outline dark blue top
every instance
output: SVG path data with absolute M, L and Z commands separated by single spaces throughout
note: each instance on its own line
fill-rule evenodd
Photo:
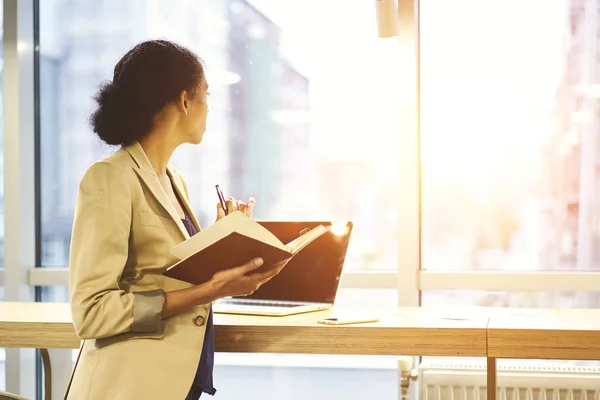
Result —
M 197 400 L 203 392 L 214 396 L 216 392 L 213 386 L 214 351 L 214 331 L 212 305 L 208 317 L 206 324 L 206 331 L 201 356 L 192 387 L 186 400 Z M 185 212 L 185 217 L 182 221 L 190 236 L 197 234 L 198 232 L 187 212 Z

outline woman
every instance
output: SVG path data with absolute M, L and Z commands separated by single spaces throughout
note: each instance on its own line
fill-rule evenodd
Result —
M 81 180 L 76 206 L 70 254 L 70 297 L 73 322 L 77 334 L 84 342 L 67 396 L 69 400 L 103 400 L 198 399 L 203 392 L 213 394 L 212 375 L 214 348 L 211 302 L 221 297 L 250 294 L 280 271 L 284 263 L 267 272 L 251 272 L 262 264 L 262 259 L 250 260 L 245 264 L 217 274 L 208 283 L 195 286 L 163 276 L 163 272 L 176 261 L 170 254 L 171 248 L 201 229 L 190 208 L 187 187 L 181 175 L 168 164 L 173 151 L 182 143 L 200 144 L 205 129 L 207 113 L 207 84 L 201 60 L 190 51 L 167 41 L 148 41 L 135 46 L 115 65 L 113 81 L 103 85 L 95 98 L 98 106 L 90 121 L 94 131 L 106 144 L 122 146 L 118 151 L 91 166 Z M 252 214 L 253 198 L 247 204 L 228 199 L 228 207 Z M 218 207 L 217 219 L 224 217 L 224 211 Z

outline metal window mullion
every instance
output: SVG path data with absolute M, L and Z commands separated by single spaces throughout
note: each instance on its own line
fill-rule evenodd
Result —
M 419 57 L 418 0 L 398 0 L 399 48 L 402 61 L 398 71 L 400 82 L 399 88 L 400 100 L 398 115 L 400 124 L 398 154 L 399 171 L 398 194 L 398 275 L 397 282 L 399 306 L 419 306 L 418 274 L 420 266 L 420 233 L 419 138 Z
M 572 291 L 581 293 L 588 292 L 597 292 L 600 287 L 600 272 L 538 271 L 463 271 L 420 271 L 419 290 L 463 290 L 486 291 L 524 292 L 549 292 Z
M 33 100 L 34 96 L 33 81 L 33 2 L 25 0 L 3 0 L 3 124 L 4 190 L 4 280 L 5 300 L 12 301 L 34 301 L 34 289 L 27 284 L 27 270 L 35 265 L 35 208 L 34 113 Z M 35 360 L 35 351 L 31 349 L 6 349 L 6 384 L 7 390 L 29 398 L 35 398 L 36 377 Z
M 600 286 L 600 272 L 595 271 L 583 272 L 557 271 L 450 271 L 420 270 L 418 284 L 418 290 L 468 290 L 491 291 L 524 292 L 547 291 L 597 291 Z M 344 272 L 339 286 L 344 289 L 396 289 L 399 275 L 396 270 L 382 271 L 359 271 Z M 31 286 L 68 286 L 68 268 L 33 268 L 28 270 L 28 281 Z

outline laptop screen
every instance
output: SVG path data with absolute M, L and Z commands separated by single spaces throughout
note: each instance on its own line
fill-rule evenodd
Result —
M 353 225 L 349 223 L 340 226 L 336 223 L 329 231 L 318 238 L 294 256 L 278 275 L 263 285 L 251 295 L 243 298 L 269 300 L 334 303 Z M 298 237 L 303 230 L 313 228 L 321 224 L 327 227 L 333 224 L 329 222 L 291 222 L 257 221 L 270 231 L 284 243 L 288 243 Z

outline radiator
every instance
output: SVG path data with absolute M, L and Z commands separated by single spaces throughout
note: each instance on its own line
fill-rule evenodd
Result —
M 590 367 L 539 365 L 517 364 L 498 365 L 497 371 L 498 381 L 498 400 L 600 400 L 600 368 Z M 487 392 L 486 383 L 486 371 L 485 364 L 476 362 L 432 362 L 424 361 L 419 367 L 419 376 L 418 399 L 423 400 L 485 400 Z

